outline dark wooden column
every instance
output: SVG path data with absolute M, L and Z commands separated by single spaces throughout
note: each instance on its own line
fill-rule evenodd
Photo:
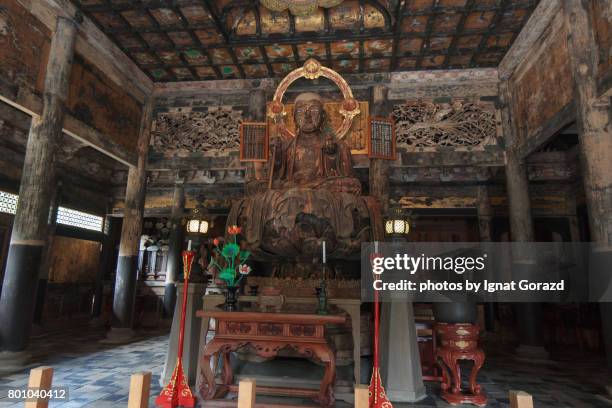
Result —
M 99 326 L 103 324 L 102 316 L 104 301 L 104 287 L 105 279 L 113 266 L 111 263 L 113 259 L 120 219 L 106 215 L 104 222 L 104 237 L 101 245 L 100 262 L 98 272 L 96 279 L 96 283 L 92 313 L 92 325 Z M 110 211 L 110 205 L 107 208 L 107 215 Z
M 47 240 L 43 254 L 40 268 L 35 308 L 33 322 L 36 325 L 41 325 L 47 286 L 48 281 L 52 250 L 56 227 L 57 217 L 61 192 L 61 181 L 58 181 L 56 189 L 52 196 L 48 220 L 47 235 Z
M 129 167 L 126 191 L 124 212 L 117 265 L 113 304 L 113 319 L 107 342 L 123 342 L 128 340 L 134 335 L 132 330 L 137 279 L 137 266 L 144 209 L 146 186 L 146 167 L 152 119 L 153 101 L 148 99 L 143 107 L 140 130 L 137 147 L 138 157 L 137 165 Z
M 388 209 L 389 203 L 389 177 L 390 165 L 388 160 L 370 159 L 369 176 L 369 194 L 374 197 L 378 198 L 384 215 Z M 383 85 L 375 85 L 370 88 L 370 116 L 381 116 L 385 117 L 389 115 L 388 88 Z
M 479 224 L 479 234 L 481 242 L 491 242 L 492 240 L 491 224 L 493 216 L 488 190 L 488 188 L 485 184 L 477 187 L 477 213 Z
M 169 247 L 166 275 L 164 297 L 164 317 L 168 318 L 172 318 L 176 299 L 176 283 L 182 271 L 182 264 L 181 253 L 183 248 L 185 227 L 183 220 L 185 209 L 185 205 L 184 180 L 177 174 L 175 182 L 173 197 L 173 203 L 171 217 L 171 229 L 169 239 Z
M 612 162 L 611 158 L 612 146 L 610 108 L 610 99 L 598 100 L 597 85 L 598 53 L 599 49 L 594 37 L 594 29 L 589 8 L 589 2 L 576 0 L 563 0 L 566 24 L 569 29 L 569 52 L 574 81 L 574 92 L 577 111 L 577 126 L 579 135 L 584 189 L 587 201 L 591 239 L 595 243 L 596 251 L 592 260 L 609 267 L 612 263 Z M 612 368 L 612 303 L 600 303 L 602 326 L 608 364 Z M 605 299 L 609 302 L 612 297 L 612 285 L 609 281 L 601 281 L 602 288 L 607 288 Z
M 14 221 L 0 304 L 0 349 L 16 352 L 26 349 L 32 324 L 39 271 L 46 239 L 50 206 L 55 186 L 55 149 L 61 134 L 65 110 L 65 103 L 68 93 L 69 79 L 73 58 L 77 27 L 74 21 L 61 17 L 57 19 L 56 29 L 52 38 L 44 86 L 42 117 L 32 119 L 26 150 L 19 194 L 19 201 Z
M 511 238 L 512 242 L 534 242 L 534 229 L 532 217 L 528 175 L 525 162 L 519 158 L 516 148 L 515 128 L 513 124 L 513 102 L 507 82 L 503 82 L 500 86 L 500 105 L 503 130 L 506 143 L 506 164 L 505 168 Z M 541 328 L 542 320 L 541 305 L 537 303 L 517 303 L 515 309 L 517 315 L 520 346 L 517 350 L 517 356 L 534 360 L 548 358 L 548 354 L 542 345 L 542 332 Z M 535 261 L 525 254 L 513 252 L 513 270 L 525 269 L 528 271 L 535 266 Z
M 480 242 L 492 242 L 492 234 L 491 225 L 493 216 L 490 199 L 487 185 L 481 185 L 477 187 L 477 211 Z M 495 307 L 494 303 L 489 302 L 484 304 L 485 318 L 485 327 L 487 331 L 494 331 L 495 319 Z

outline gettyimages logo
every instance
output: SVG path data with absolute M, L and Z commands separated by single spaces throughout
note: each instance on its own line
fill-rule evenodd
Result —
M 485 262 L 488 256 L 486 253 L 481 256 L 474 257 L 466 256 L 468 257 L 457 256 L 459 257 L 426 256 L 422 253 L 420 256 L 414 257 L 405 253 L 403 254 L 397 254 L 393 257 L 374 256 L 372 260 L 372 272 L 376 275 L 380 275 L 387 271 L 393 270 L 406 272 L 413 275 L 420 271 L 451 271 L 459 275 L 476 270 L 480 271 L 484 270 L 486 266 Z
M 609 262 L 601 256 L 588 243 L 538 242 L 519 243 L 513 242 L 449 242 L 388 242 L 363 244 L 362 248 L 361 275 L 362 301 L 367 302 L 372 301 L 376 291 L 381 301 L 452 302 L 469 300 L 479 302 L 612 302 L 612 289 L 606 292 L 605 288 L 612 287 L 612 276 L 609 272 Z

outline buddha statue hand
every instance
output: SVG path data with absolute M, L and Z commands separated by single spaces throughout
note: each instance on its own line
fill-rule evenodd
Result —
M 328 135 L 324 143 L 323 148 L 324 153 L 329 154 L 335 154 L 337 150 L 337 144 L 333 137 L 332 137 Z

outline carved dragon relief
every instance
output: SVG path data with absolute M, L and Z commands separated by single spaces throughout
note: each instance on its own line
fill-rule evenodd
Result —
M 239 149 L 239 129 L 243 116 L 243 111 L 230 107 L 210 107 L 204 110 L 196 110 L 184 109 L 160 113 L 154 122 L 152 144 L 154 149 L 165 154 L 186 154 L 198 152 L 215 155 L 226 154 Z
M 471 103 L 454 102 L 450 104 L 419 103 L 411 104 L 399 104 L 394 106 L 393 115 L 396 125 L 397 145 L 411 150 L 436 150 L 442 148 L 457 150 L 473 150 L 482 149 L 487 145 L 496 144 L 496 135 L 497 131 L 495 111 L 478 104 Z

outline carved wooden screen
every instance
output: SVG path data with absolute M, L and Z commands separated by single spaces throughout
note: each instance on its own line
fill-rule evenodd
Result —
M 269 142 L 267 123 L 263 122 L 242 122 L 240 129 L 240 161 L 259 162 L 265 162 L 268 160 Z
M 393 120 L 389 118 L 379 117 L 370 117 L 370 121 L 368 143 L 368 157 L 373 158 L 389 160 L 396 160 L 396 152 L 395 129 Z

